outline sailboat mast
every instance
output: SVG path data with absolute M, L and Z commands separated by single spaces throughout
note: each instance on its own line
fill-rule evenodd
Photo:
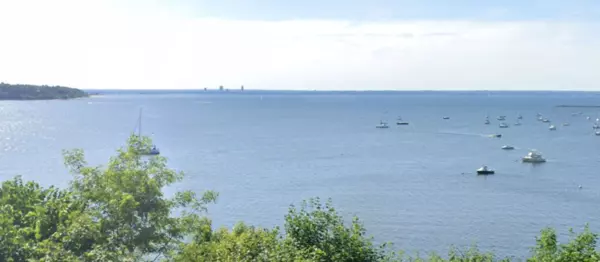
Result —
M 142 125 L 142 109 L 140 108 L 138 123 L 138 137 L 141 137 Z

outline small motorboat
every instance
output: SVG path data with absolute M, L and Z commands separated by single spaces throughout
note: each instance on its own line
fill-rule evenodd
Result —
M 526 156 L 522 158 L 522 162 L 529 163 L 542 163 L 546 162 L 546 159 L 543 158 L 542 154 L 534 150 L 531 150 Z
M 450 119 L 450 117 L 446 116 L 444 116 L 443 119 L 446 120 Z
M 513 150 L 514 148 L 514 147 L 509 145 L 506 145 L 502 146 L 502 149 L 505 150 Z
M 485 165 L 483 166 L 476 171 L 478 175 L 490 175 L 495 173 L 495 171 L 490 169 L 486 166 Z
M 592 118 L 588 116 L 587 115 L 586 119 L 589 120 Z
M 505 123 L 501 123 L 499 126 L 499 128 L 508 128 L 509 126 L 509 125 Z
M 386 122 L 382 121 L 380 121 L 379 125 L 376 126 L 376 128 L 379 128 L 384 129 L 389 128 L 388 124 Z
M 517 126 L 523 125 L 519 122 L 517 122 L 512 125 Z
M 503 137 L 502 136 L 501 134 L 493 134 L 491 135 L 490 136 L 490 137 L 499 138 Z
M 556 126 L 552 125 L 550 125 L 549 128 L 549 130 L 553 131 L 556 130 Z
M 502 121 L 506 119 L 506 116 L 500 116 L 496 119 Z
M 523 119 L 523 116 L 519 114 L 517 118 L 518 119 L 520 120 Z
M 484 123 L 485 125 L 489 125 L 490 123 L 489 119 L 486 119 Z
M 546 123 L 550 122 L 550 120 L 546 118 L 544 118 L 543 117 L 542 122 Z
M 595 134 L 596 136 L 600 136 L 600 131 L 596 131 Z
M 398 117 L 397 122 L 396 124 L 399 125 L 409 125 L 409 123 L 405 121 L 403 121 L 401 117 Z
M 594 124 L 593 127 L 593 129 L 600 129 L 600 125 L 596 124 Z

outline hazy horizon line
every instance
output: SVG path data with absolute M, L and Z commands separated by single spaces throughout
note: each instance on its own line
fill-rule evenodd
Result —
M 116 92 L 122 91 L 129 92 L 151 92 L 155 91 L 160 92 L 166 92 L 170 91 L 177 92 L 183 92 L 187 91 L 192 92 L 202 92 L 221 93 L 234 92 L 238 93 L 249 92 L 313 92 L 317 93 L 330 92 L 355 92 L 353 93 L 368 92 L 372 93 L 381 92 L 435 92 L 577 92 L 600 93 L 600 89 L 596 90 L 558 89 L 550 89 L 546 90 L 536 89 L 501 90 L 471 89 L 448 89 L 444 90 L 436 89 L 411 89 L 399 90 L 395 89 L 385 90 L 338 90 L 310 89 L 248 89 L 241 90 L 239 89 L 225 89 L 223 90 L 215 89 L 143 89 L 80 89 L 89 92 L 105 91 Z

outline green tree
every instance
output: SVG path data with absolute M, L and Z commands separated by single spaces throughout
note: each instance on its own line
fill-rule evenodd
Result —
M 167 168 L 165 158 L 158 156 L 146 158 L 137 153 L 141 149 L 151 147 L 149 139 L 132 136 L 125 147 L 118 150 L 118 155 L 110 159 L 107 167 L 88 167 L 82 150 L 65 151 L 65 164 L 75 176 L 70 186 L 64 191 L 53 187 L 45 189 L 33 182 L 23 183 L 19 177 L 3 183 L 0 192 L 0 261 L 25 261 L 29 259 L 48 261 L 68 261 L 72 260 L 99 261 L 135 261 L 151 255 L 159 257 L 180 246 L 184 239 L 190 232 L 198 231 L 190 226 L 200 225 L 189 221 L 200 221 L 200 213 L 205 210 L 206 204 L 216 201 L 217 194 L 211 191 L 206 192 L 199 198 L 191 191 L 179 192 L 170 198 L 165 196 L 163 192 L 164 188 L 182 179 L 183 174 Z M 177 216 L 172 215 L 177 211 L 181 211 L 181 215 Z
M 281 233 L 278 228 L 270 230 L 252 227 L 240 222 L 231 230 L 223 229 L 212 231 L 209 220 L 205 220 L 202 226 L 194 226 L 201 231 L 194 233 L 194 238 L 191 243 L 182 245 L 181 252 L 174 256 L 174 261 L 282 261 L 377 261 L 382 261 L 386 259 L 385 249 L 381 247 L 375 247 L 370 238 L 365 237 L 365 229 L 358 219 L 354 219 L 349 227 L 345 225 L 342 218 L 332 206 L 330 201 L 323 204 L 316 198 L 304 202 L 299 209 L 292 206 L 285 218 L 285 232 Z
M 285 217 L 285 227 L 286 239 L 293 247 L 304 252 L 317 261 L 379 261 L 385 257 L 383 247 L 375 247 L 371 238 L 366 238 L 366 231 L 363 225 L 356 216 L 349 227 L 345 226 L 343 219 L 337 212 L 332 205 L 330 200 L 323 205 L 317 197 L 308 201 L 304 201 L 299 209 L 293 206 L 290 208 L 289 212 Z
M 527 261 L 532 262 L 544 262 L 548 261 L 557 262 L 585 262 L 600 261 L 600 253 L 596 250 L 598 235 L 591 232 L 587 224 L 581 233 L 577 234 L 571 229 L 570 231 L 571 239 L 567 244 L 558 244 L 556 232 L 553 229 L 547 228 L 541 231 L 541 236 L 536 239 L 536 246 L 532 249 L 533 256 Z
M 71 186 L 74 196 L 83 203 L 87 212 L 98 225 L 99 236 L 94 239 L 94 247 L 101 254 L 130 255 L 136 257 L 147 254 L 163 254 L 179 245 L 188 232 L 188 220 L 197 218 L 198 213 L 206 210 L 206 204 L 216 201 L 217 194 L 211 191 L 205 192 L 199 199 L 193 191 L 178 192 L 172 199 L 164 196 L 163 189 L 183 179 L 183 174 L 168 168 L 164 157 L 158 156 L 146 158 L 138 153 L 150 147 L 151 141 L 147 138 L 134 136 L 130 137 L 127 147 L 118 150 L 117 156 L 111 158 L 106 168 L 87 166 L 82 150 L 65 151 L 65 163 L 75 176 Z M 95 252 L 85 254 L 94 259 L 103 260 Z M 183 210 L 181 216 L 172 216 L 175 210 Z
M 49 248 L 57 248 L 53 244 L 58 232 L 63 231 L 65 227 L 72 225 L 71 218 L 72 213 L 77 213 L 80 208 L 72 199 L 70 192 L 52 187 L 45 189 L 33 182 L 24 183 L 20 176 L 11 180 L 3 182 L 0 191 L 0 261 L 24 261 L 29 258 L 39 256 L 44 256 L 45 252 L 38 248 L 41 244 Z M 73 251 L 78 249 L 74 246 Z
M 49 86 L 45 85 L 41 86 L 31 85 L 25 85 L 21 84 L 13 85 L 5 83 L 0 83 L 0 100 L 32 100 L 55 99 L 67 99 L 85 97 L 89 95 L 85 92 L 78 89 L 60 86 Z

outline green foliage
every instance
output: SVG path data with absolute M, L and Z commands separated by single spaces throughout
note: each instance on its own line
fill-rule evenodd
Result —
M 0 258 L 4 261 L 23 261 L 29 258 L 45 254 L 45 252 L 36 248 L 37 243 L 53 248 L 53 241 L 58 237 L 57 232 L 63 231 L 65 227 L 69 227 L 71 213 L 76 213 L 81 208 L 72 200 L 70 192 L 53 188 L 44 189 L 34 182 L 24 183 L 19 176 L 12 180 L 3 182 L 0 191 Z
M 365 237 L 366 231 L 361 222 L 355 217 L 349 227 L 345 226 L 342 217 L 337 214 L 330 201 L 326 202 L 324 206 L 317 198 L 303 202 L 301 208 L 297 209 L 292 206 L 285 218 L 286 240 L 290 242 L 292 246 L 299 250 L 307 252 L 311 258 L 315 258 L 319 261 L 378 261 L 384 257 L 383 251 L 373 246 L 371 239 Z
M 281 246 L 280 237 L 277 229 L 272 230 L 257 228 L 239 223 L 231 230 L 222 229 L 212 232 L 208 220 L 205 225 L 201 233 L 196 237 L 192 243 L 182 245 L 181 252 L 172 257 L 173 261 L 293 261 L 288 259 L 283 259 L 284 253 Z
M 536 246 L 533 250 L 533 257 L 527 260 L 530 262 L 543 262 L 547 261 L 564 262 L 578 261 L 585 262 L 600 261 L 600 254 L 596 249 L 598 235 L 590 231 L 587 224 L 582 233 L 577 234 L 572 230 L 570 230 L 571 235 L 571 239 L 568 243 L 560 245 L 558 243 L 556 233 L 554 230 L 548 228 L 541 231 L 541 236 L 536 239 Z
M 193 242 L 183 246 L 182 252 L 173 257 L 175 261 L 292 261 L 381 261 L 385 258 L 384 247 L 374 247 L 370 238 L 365 238 L 365 229 L 358 219 L 354 219 L 348 228 L 344 223 L 342 217 L 338 215 L 330 201 L 323 205 L 318 198 L 303 202 L 300 209 L 292 206 L 285 218 L 285 233 L 280 234 L 278 227 L 272 230 L 256 228 L 239 223 L 231 231 L 222 229 L 212 232 L 209 222 L 205 223 L 202 231 L 196 233 Z
M 191 191 L 179 192 L 170 197 L 164 195 L 163 189 L 183 179 L 183 174 L 166 167 L 166 159 L 160 156 L 146 157 L 139 153 L 150 148 L 151 140 L 133 135 L 126 146 L 118 150 L 105 167 L 93 167 L 86 164 L 83 150 L 65 151 L 65 164 L 74 176 L 68 188 L 42 187 L 34 182 L 25 182 L 19 177 L 3 182 L 0 187 L 0 261 L 154 261 L 158 260 L 184 262 L 201 261 L 246 262 L 331 262 L 368 262 L 372 261 L 391 262 L 414 261 L 451 262 L 483 262 L 502 261 L 490 253 L 481 252 L 475 247 L 464 250 L 454 248 L 444 257 L 434 254 L 424 257 L 410 257 L 401 252 L 392 252 L 388 243 L 377 247 L 367 235 L 363 224 L 356 218 L 347 223 L 333 207 L 330 200 L 324 203 L 317 198 L 304 201 L 299 207 L 291 206 L 285 218 L 284 230 L 258 228 L 240 222 L 231 229 L 214 229 L 210 220 L 202 215 L 208 204 L 216 201 L 217 193 L 209 191 L 200 196 Z M 554 229 L 544 229 L 538 237 L 529 262 L 582 262 L 600 261 L 600 254 L 596 249 L 598 235 L 586 228 L 577 234 L 572 231 L 569 243 L 559 244 Z
M 0 83 L 0 100 L 36 100 L 59 99 L 70 99 L 74 98 L 87 97 L 87 93 L 81 90 L 73 88 L 58 86 L 46 86 L 24 85 L 20 84 L 16 85 L 12 85 L 5 83 Z
M 157 156 L 147 159 L 139 154 L 140 148 L 149 147 L 149 140 L 132 136 L 127 146 L 119 150 L 117 156 L 111 158 L 106 168 L 87 166 L 82 150 L 65 151 L 65 163 L 74 175 L 74 179 L 68 189 L 62 190 L 54 188 L 44 189 L 34 182 L 23 183 L 19 177 L 3 183 L 0 195 L 0 261 L 24 261 L 28 259 L 51 261 L 55 260 L 116 261 L 134 261 L 151 254 L 159 256 L 180 245 L 190 230 L 188 221 L 199 218 L 198 213 L 205 210 L 207 204 L 215 201 L 217 194 L 209 191 L 199 198 L 191 191 L 178 192 L 172 199 L 164 196 L 163 189 L 182 179 L 183 175 L 166 167 L 166 161 L 163 157 Z M 177 209 L 186 209 L 181 216 L 171 216 Z

